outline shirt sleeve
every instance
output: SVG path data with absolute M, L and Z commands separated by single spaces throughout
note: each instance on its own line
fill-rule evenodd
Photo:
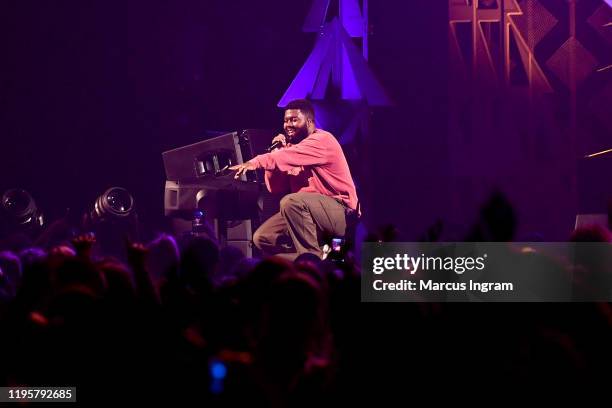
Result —
M 330 149 L 330 145 L 325 135 L 313 134 L 297 144 L 287 148 L 269 153 L 256 156 L 250 161 L 256 164 L 258 168 L 262 168 L 266 170 L 272 170 L 277 169 L 283 171 L 288 171 L 296 167 L 318 165 L 323 165 L 329 163 Z

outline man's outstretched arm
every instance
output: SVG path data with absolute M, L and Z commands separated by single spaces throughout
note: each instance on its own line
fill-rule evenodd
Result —
M 235 176 L 237 178 L 242 174 L 249 170 L 255 170 L 261 168 L 270 171 L 276 170 L 285 171 L 289 171 L 296 167 L 318 165 L 324 165 L 328 163 L 331 155 L 331 147 L 329 138 L 334 136 L 323 134 L 313 134 L 298 144 L 270 153 L 259 155 L 244 164 L 234 166 L 229 169 L 234 170 L 238 170 Z
M 262 168 L 266 170 L 271 170 L 278 169 L 282 171 L 288 171 L 296 167 L 304 166 L 321 165 L 328 163 L 330 148 L 329 143 L 325 135 L 313 134 L 299 143 L 271 153 L 256 156 L 250 161 L 255 163 L 258 168 Z

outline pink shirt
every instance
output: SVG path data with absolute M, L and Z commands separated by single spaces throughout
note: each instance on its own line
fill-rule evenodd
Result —
M 273 193 L 300 192 L 314 192 L 342 200 L 349 208 L 356 209 L 358 201 L 356 191 L 348 165 L 340 144 L 331 133 L 318 129 L 297 144 L 280 149 L 267 154 L 258 155 L 251 160 L 259 168 L 265 169 L 265 180 L 268 190 Z

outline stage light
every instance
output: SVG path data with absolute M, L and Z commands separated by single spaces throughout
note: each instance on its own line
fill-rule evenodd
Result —
M 131 194 L 126 189 L 119 187 L 112 187 L 108 189 L 96 199 L 93 210 L 91 213 L 91 219 L 97 221 L 111 219 L 126 219 L 133 215 L 135 211 L 134 200 Z
M 225 365 L 221 362 L 217 361 L 211 363 L 210 368 L 212 377 L 217 380 L 221 380 L 225 378 L 227 373 L 227 369 Z
M 81 227 L 83 231 L 93 232 L 96 237 L 96 250 L 101 254 L 114 256 L 122 260 L 127 260 L 126 240 L 133 242 L 140 242 L 140 224 L 135 206 L 135 200 L 128 190 L 121 187 L 111 187 L 98 196 L 94 202 L 93 207 L 84 213 Z
M 214 360 L 209 363 L 210 375 L 211 375 L 210 390 L 212 394 L 217 395 L 223 393 L 224 389 L 224 381 L 227 375 L 227 367 L 222 361 Z
M 8 222 L 20 228 L 41 227 L 44 225 L 44 219 L 43 215 L 39 210 L 33 197 L 26 191 L 22 189 L 16 188 L 5 191 L 2 197 L 2 214 Z

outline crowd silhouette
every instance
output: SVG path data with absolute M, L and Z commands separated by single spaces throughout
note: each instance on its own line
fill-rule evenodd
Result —
M 76 386 L 78 401 L 110 402 L 122 398 L 139 401 L 190 400 L 225 406 L 307 406 L 358 401 L 371 389 L 400 386 L 404 380 L 422 378 L 455 379 L 469 366 L 510 378 L 536 382 L 542 375 L 566 381 L 586 378 L 609 366 L 612 317 L 610 303 L 520 304 L 360 304 L 360 269 L 350 256 L 339 263 L 304 254 L 292 262 L 277 258 L 251 259 L 232 247 L 221 248 L 210 237 L 161 235 L 147 244 L 125 241 L 125 260 L 98 253 L 94 234 L 82 234 L 62 243 L 46 247 L 13 247 L 0 253 L 0 309 L 2 362 L 0 376 L 5 386 Z M 511 207 L 502 195 L 496 194 L 484 205 L 480 218 L 467 239 L 485 241 L 512 241 L 517 221 Z M 609 229 L 591 225 L 567 235 L 575 242 L 611 242 Z M 392 225 L 368 234 L 367 241 L 398 241 L 402 236 Z M 440 221 L 424 236 L 436 239 L 443 227 Z M 382 373 L 398 369 L 404 374 L 388 381 Z M 584 269 L 603 267 L 599 263 L 584 261 Z

